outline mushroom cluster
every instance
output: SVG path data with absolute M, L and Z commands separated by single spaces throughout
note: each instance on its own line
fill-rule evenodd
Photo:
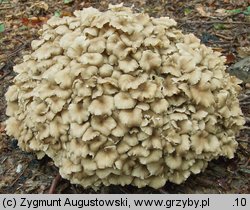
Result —
M 184 34 L 176 28 L 176 21 L 167 17 L 154 18 L 142 13 L 134 13 L 128 8 L 118 5 L 112 5 L 105 13 L 93 8 L 88 8 L 74 12 L 74 17 L 51 17 L 40 31 L 40 39 L 32 42 L 32 53 L 23 57 L 24 62 L 13 67 L 17 75 L 6 93 L 8 119 L 6 123 L 7 134 L 15 137 L 23 150 L 35 152 L 40 159 L 45 154 L 53 159 L 62 176 L 74 183 L 87 187 L 97 188 L 102 185 L 134 185 L 138 187 L 150 186 L 154 188 L 160 188 L 168 181 L 180 184 L 192 174 L 196 174 L 204 170 L 210 160 L 223 156 L 233 158 L 237 145 L 235 138 L 244 121 L 237 97 L 240 90 L 240 80 L 226 73 L 225 58 L 219 53 L 205 46 L 192 34 Z

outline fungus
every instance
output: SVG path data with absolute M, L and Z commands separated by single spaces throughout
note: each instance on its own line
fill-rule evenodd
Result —
M 136 101 L 132 98 L 131 97 L 129 93 L 123 92 L 119 92 L 121 93 L 117 93 L 114 97 L 114 104 L 117 109 L 130 109 L 134 107 L 136 103 Z
M 94 160 L 95 160 L 98 167 L 98 168 L 103 169 L 110 167 L 112 167 L 115 161 L 118 157 L 118 154 L 114 146 L 106 147 L 102 150 L 98 151 L 98 153 L 96 155 Z
M 96 189 L 103 185 L 134 185 L 138 187 L 150 186 L 154 188 L 160 188 L 168 181 L 179 184 L 185 181 L 190 175 L 199 173 L 205 169 L 209 161 L 220 156 L 233 157 L 237 146 L 236 135 L 244 122 L 237 97 L 240 91 L 239 80 L 225 72 L 225 58 L 204 45 L 192 34 L 186 35 L 176 28 L 176 22 L 168 17 L 154 18 L 146 14 L 136 13 L 121 5 L 111 6 L 107 12 L 101 12 L 93 8 L 86 8 L 81 11 L 75 11 L 73 17 L 51 17 L 40 31 L 40 38 L 31 42 L 32 52 L 23 58 L 23 63 L 15 66 L 14 70 L 17 74 L 12 85 L 5 95 L 7 103 L 6 113 L 9 117 L 6 122 L 7 134 L 15 137 L 23 150 L 36 153 L 39 158 L 46 154 L 54 161 L 62 177 L 80 185 Z
M 128 59 L 126 60 L 122 60 L 118 62 L 119 64 L 119 68 L 125 73 L 127 73 L 132 72 L 138 68 L 138 62 L 137 64 L 136 60 L 132 59 Z
M 112 96 L 103 95 L 92 101 L 88 108 L 88 110 L 91 114 L 96 115 L 101 115 L 105 114 L 110 115 L 112 114 L 112 110 L 114 109 L 114 100 Z
M 119 119 L 123 125 L 124 124 L 126 126 L 131 127 L 136 126 L 140 126 L 140 125 L 142 121 L 142 111 L 140 109 L 136 108 L 132 110 L 121 110 L 119 114 Z
M 89 116 L 89 113 L 87 109 L 89 106 L 89 101 L 85 99 L 84 101 L 81 101 L 77 103 L 71 103 L 68 107 L 68 111 L 69 117 L 71 120 L 71 122 L 76 122 L 80 124 L 83 122 L 87 121 Z
M 118 81 L 119 87 L 120 85 L 121 90 L 126 91 L 130 89 L 136 89 L 143 83 L 147 81 L 147 77 L 149 77 L 145 74 L 143 74 L 138 77 L 135 77 L 128 74 L 125 74 L 121 75 Z
M 156 69 L 160 67 L 162 61 L 160 55 L 149 50 L 145 50 L 147 51 L 143 51 L 142 56 L 140 61 L 140 65 L 142 69 L 143 69 L 147 72 L 150 72 L 148 71 Z
M 86 53 L 82 55 L 79 59 L 80 62 L 84 64 L 87 64 L 95 66 L 100 66 L 103 62 L 103 56 L 99 53 Z
M 116 123 L 114 119 L 111 117 L 102 117 L 102 118 L 97 116 L 93 116 L 91 120 L 91 125 L 93 129 L 98 131 L 106 136 L 109 136 L 112 130 L 116 127 Z

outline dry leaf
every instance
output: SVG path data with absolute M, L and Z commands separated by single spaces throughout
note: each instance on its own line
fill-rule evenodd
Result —
M 226 55 L 226 64 L 231 64 L 235 62 L 235 58 L 236 58 L 234 54 L 232 53 L 230 53 Z
M 237 50 L 238 56 L 242 58 L 244 58 L 250 56 L 250 47 L 238 47 Z
M 225 9 L 217 9 L 216 11 L 215 9 L 216 16 L 228 16 L 228 12 L 227 14 Z
M 23 25 L 27 26 L 30 25 L 32 26 L 41 25 L 47 21 L 47 17 L 32 17 L 30 18 L 21 18 L 21 23 L 22 21 Z
M 30 7 L 30 9 L 34 8 L 38 9 L 42 9 L 46 11 L 50 8 L 49 7 L 48 4 L 43 1 L 35 3 Z
M 65 16 L 73 16 L 73 13 L 69 11 L 61 11 L 61 15 L 62 17 Z
M 212 15 L 210 14 L 212 13 L 208 12 L 205 11 L 203 6 L 202 5 L 198 5 L 197 4 L 196 9 L 201 16 L 205 17 L 209 17 Z
M 0 133 L 4 132 L 5 130 L 5 125 L 2 123 L 0 123 Z
M 225 50 L 223 48 L 217 47 L 216 47 L 211 48 L 215 51 L 223 53 L 222 52 Z

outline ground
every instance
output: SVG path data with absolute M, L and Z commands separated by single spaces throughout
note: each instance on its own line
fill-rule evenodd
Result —
M 58 173 L 58 169 L 53 165 L 53 161 L 47 157 L 41 160 L 37 160 L 34 154 L 22 152 L 18 147 L 16 140 L 6 135 L 4 129 L 4 122 L 6 118 L 5 112 L 6 104 L 4 97 L 5 92 L 12 81 L 15 75 L 12 70 L 14 65 L 20 63 L 23 54 L 27 53 L 30 49 L 30 41 L 38 37 L 37 32 L 43 23 L 50 17 L 54 15 L 63 16 L 71 15 L 74 10 L 90 6 L 105 10 L 109 3 L 118 3 L 123 2 L 118 0 L 103 0 L 99 1 L 95 0 L 46 0 L 42 1 L 24 0 L 0 0 L 0 193 L 47 193 L 53 180 Z M 232 65 L 245 57 L 249 56 L 250 20 L 250 0 L 240 0 L 236 1 L 232 0 L 194 0 L 190 1 L 186 0 L 179 1 L 171 0 L 126 0 L 125 6 L 133 6 L 134 10 L 146 12 L 153 16 L 169 16 L 177 21 L 180 28 L 187 33 L 193 32 L 202 42 L 225 55 L 227 59 L 227 65 Z M 97 192 L 100 193 L 250 193 L 250 116 L 250 85 L 249 81 L 245 81 L 242 85 L 242 93 L 240 97 L 241 106 L 246 119 L 246 124 L 238 136 L 239 147 L 234 158 L 230 160 L 222 158 L 210 162 L 208 167 L 203 173 L 190 177 L 184 184 L 178 185 L 167 183 L 166 186 L 158 190 L 147 188 L 138 189 L 130 186 L 124 187 L 117 186 L 103 187 Z M 86 190 L 79 186 L 70 184 L 67 180 L 61 180 L 56 189 L 56 193 L 95 193 L 95 191 L 88 189 Z

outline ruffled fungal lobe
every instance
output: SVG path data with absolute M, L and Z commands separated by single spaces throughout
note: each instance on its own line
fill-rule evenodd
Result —
M 244 122 L 237 97 L 239 90 L 239 80 L 225 72 L 224 57 L 205 46 L 192 34 L 185 35 L 176 28 L 176 22 L 168 17 L 154 18 L 146 14 L 136 13 L 121 5 L 111 6 L 107 12 L 101 12 L 93 8 L 88 8 L 75 12 L 73 17 L 53 17 L 42 27 L 40 39 L 32 42 L 32 54 L 24 56 L 24 62 L 14 67 L 17 76 L 6 94 L 8 119 L 6 125 L 7 134 L 15 137 L 23 150 L 36 152 L 40 158 L 42 153 L 50 156 L 58 167 L 62 176 L 85 187 L 97 188 L 102 185 L 118 184 L 123 185 L 131 184 L 140 187 L 149 186 L 159 188 L 169 181 L 179 184 L 186 180 L 192 173 L 197 174 L 204 170 L 210 160 L 223 156 L 232 158 L 237 146 L 235 137 Z

